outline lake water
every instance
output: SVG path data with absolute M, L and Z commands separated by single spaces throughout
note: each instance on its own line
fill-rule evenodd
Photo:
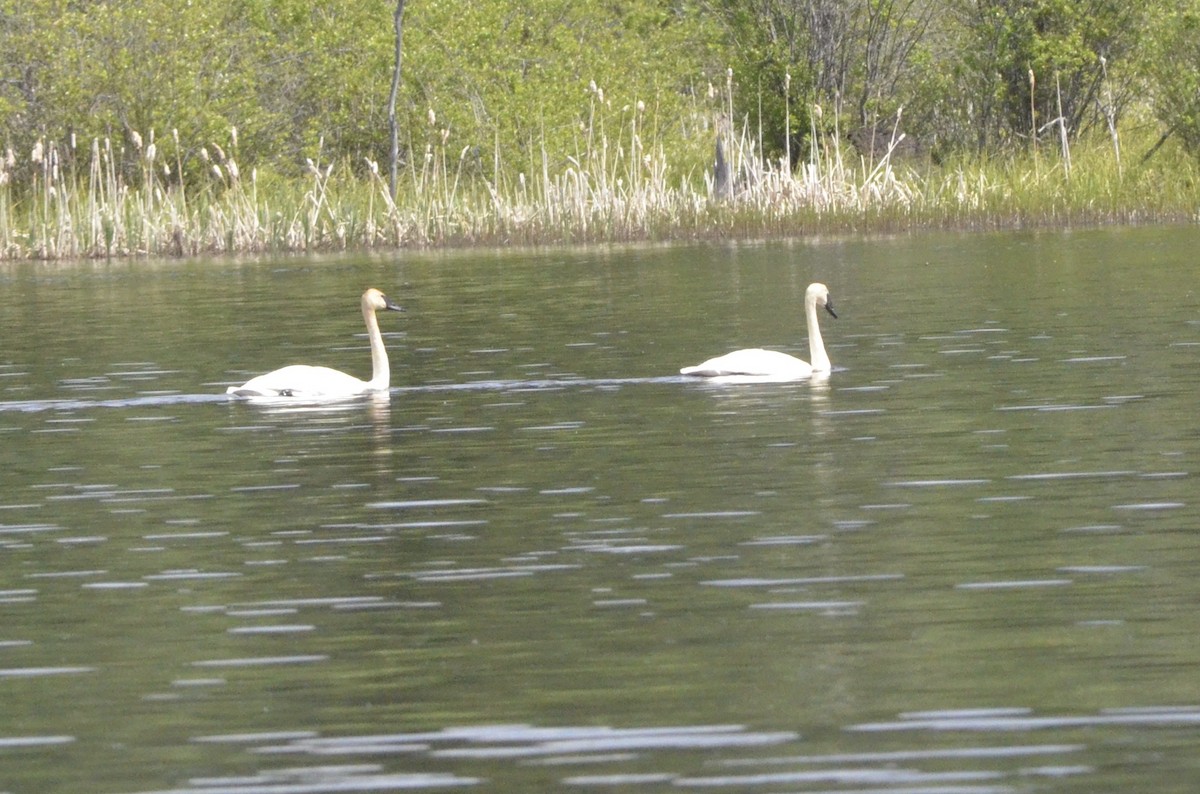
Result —
M 367 258 L 0 265 L 0 790 L 15 792 L 343 792 L 475 788 L 492 791 L 983 792 L 1193 791 L 1200 776 L 1200 296 L 1196 266 L 1200 229 L 1158 228 L 579 250 L 425 253 Z M 370 366 L 356 301 L 364 286 L 378 286 L 408 309 L 380 316 L 394 371 L 390 396 L 320 408 L 265 408 L 227 401 L 224 387 L 290 362 L 329 364 L 366 378 Z M 820 383 L 715 387 L 676 376 L 679 367 L 742 346 L 769 346 L 807 357 L 801 300 L 807 283 L 828 283 L 840 318 L 821 317 L 835 373 Z

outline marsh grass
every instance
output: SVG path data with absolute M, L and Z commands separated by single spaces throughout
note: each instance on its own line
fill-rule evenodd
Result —
M 695 146 L 671 149 L 640 103 L 621 112 L 610 128 L 601 113 L 591 113 L 574 153 L 551 153 L 533 141 L 526 161 L 514 167 L 495 150 L 488 157 L 469 147 L 455 150 L 446 131 L 421 145 L 411 142 L 394 201 L 377 163 L 308 162 L 302 176 L 287 178 L 242 171 L 236 160 L 236 131 L 225 148 L 209 143 L 186 180 L 180 155 L 163 163 L 153 137 L 119 146 L 99 139 L 78 150 L 73 142 L 40 141 L 25 161 L 9 150 L 0 159 L 0 257 L 9 260 L 379 249 L 433 246 L 584 243 L 649 240 L 775 237 L 837 232 L 888 232 L 927 228 L 1006 228 L 1195 220 L 1200 198 L 1200 169 L 1182 152 L 1161 151 L 1147 163 L 1121 164 L 1109 139 L 1077 143 L 1069 153 L 1052 146 L 1004 158 L 978 158 L 939 164 L 900 162 L 892 154 L 900 133 L 877 161 L 864 160 L 838 138 L 812 130 L 810 149 L 794 163 L 764 158 L 747 124 L 736 131 L 725 121 L 699 126 Z M 729 184 L 717 186 L 708 158 L 719 136 L 729 168 Z M 169 148 L 182 152 L 178 139 Z

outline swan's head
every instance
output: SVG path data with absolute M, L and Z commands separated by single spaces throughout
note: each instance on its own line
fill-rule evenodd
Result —
M 829 314 L 835 318 L 837 317 L 828 288 L 823 283 L 813 283 L 806 289 L 806 302 L 810 302 L 814 305 L 824 307 Z
M 363 306 L 372 310 L 377 311 L 381 310 L 404 311 L 402 307 L 395 303 L 379 290 L 374 288 L 370 288 L 364 292 L 362 299 Z

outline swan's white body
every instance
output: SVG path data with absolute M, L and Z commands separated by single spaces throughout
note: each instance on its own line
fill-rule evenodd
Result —
M 367 328 L 372 360 L 372 379 L 363 381 L 345 373 L 324 366 L 291 365 L 253 378 L 242 385 L 229 387 L 226 393 L 239 398 L 313 401 L 342 399 L 367 393 L 386 391 L 390 384 L 390 367 L 376 315 L 377 310 L 404 311 L 377 289 L 368 289 L 363 294 L 361 301 L 362 314 Z
M 707 360 L 699 365 L 681 368 L 680 374 L 707 378 L 714 382 L 739 383 L 783 382 L 809 378 L 816 374 L 828 373 L 831 369 L 831 363 L 823 343 L 817 315 L 817 306 L 824 307 L 832 317 L 837 318 L 827 286 L 814 282 L 806 289 L 805 308 L 811 364 L 800 359 L 780 352 L 755 348 L 739 350 Z

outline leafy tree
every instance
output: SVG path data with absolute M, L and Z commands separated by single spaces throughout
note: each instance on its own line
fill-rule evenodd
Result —
M 101 3 L 55 0 L 0 0 L 0 137 L 26 152 L 38 138 L 109 136 L 133 146 L 135 132 L 147 142 L 153 130 L 165 160 L 199 164 L 200 147 L 229 146 L 233 127 L 238 129 L 237 156 L 245 163 L 301 168 L 306 158 L 383 161 L 388 157 L 387 105 L 393 59 L 393 0 L 193 0 L 185 4 L 161 0 L 111 0 Z M 411 4 L 406 15 L 405 77 L 398 103 L 398 119 L 409 146 L 421 152 L 427 144 L 467 147 L 481 163 L 498 147 L 507 165 L 527 170 L 544 147 L 554 155 L 576 153 L 607 124 L 611 133 L 643 102 L 645 117 L 683 126 L 695 109 L 695 87 L 716 64 L 717 35 L 685 0 L 636 0 L 586 5 L 566 0 L 494 0 L 471 2 L 429 1 Z M 174 129 L 188 149 L 169 153 Z
M 903 130 L 934 149 L 989 149 L 1026 142 L 1056 121 L 1071 136 L 1118 121 L 1149 83 L 1157 116 L 1191 146 L 1200 150 L 1200 108 L 1195 63 L 1200 60 L 1200 0 L 1158 0 L 1150 4 L 1111 0 L 613 0 L 601 4 L 564 0 L 420 0 L 405 6 L 404 77 L 395 106 L 403 158 L 418 165 L 429 148 L 491 177 L 498 163 L 504 178 L 599 153 L 652 124 L 655 139 L 669 142 L 671 159 L 703 163 L 711 156 L 712 119 L 725 105 L 726 68 L 733 70 L 734 122 L 748 118 L 770 157 L 790 148 L 799 160 L 811 129 L 855 133 L 857 142 L 886 136 L 903 107 Z M 307 159 L 386 162 L 390 153 L 387 106 L 393 62 L 395 0 L 105 0 L 0 0 L 0 145 L 28 153 L 40 138 L 87 146 L 91 137 L 108 137 L 129 151 L 155 137 L 161 164 L 170 164 L 173 178 L 197 179 L 208 171 L 201 154 L 221 146 L 243 166 L 278 171 L 302 170 Z
M 769 139 L 781 143 L 783 127 L 791 126 L 794 148 L 815 124 L 831 128 L 836 113 L 845 129 L 864 132 L 861 139 L 869 139 L 881 123 L 887 124 L 914 96 L 922 74 L 911 66 L 922 57 L 925 37 L 937 5 L 925 0 L 758 0 L 748 3 L 737 0 L 714 0 L 711 9 L 724 21 L 744 87 L 750 81 L 759 95 L 742 98 L 741 112 L 759 118 Z M 785 126 L 783 107 L 791 106 L 795 115 Z M 818 105 L 822 110 L 816 119 L 811 115 Z M 782 101 L 786 91 L 791 102 Z
M 68 148 L 63 154 L 71 156 L 70 146 L 88 147 L 91 138 L 111 138 L 117 147 L 148 148 L 154 135 L 165 164 L 195 157 L 196 149 L 208 142 L 229 142 L 232 127 L 239 124 L 250 137 L 271 125 L 256 100 L 257 65 L 255 41 L 229 15 L 230 7 L 220 0 L 198 0 L 178 7 L 174 4 L 125 2 L 60 5 L 43 0 L 5 8 L 0 63 L 4 79 L 0 101 L 9 111 L 0 115 L 0 132 L 9 144 L 27 152 L 37 139 L 51 139 Z M 173 152 L 174 131 L 193 148 L 182 152 Z
M 684 124 L 696 102 L 695 82 L 711 71 L 716 36 L 682 4 L 646 0 L 607 4 L 587 4 L 564 0 L 497 0 L 474 3 L 433 0 L 409 6 L 406 14 L 404 91 L 414 148 L 447 135 L 448 145 L 465 148 L 488 163 L 495 148 L 503 152 L 510 166 L 526 170 L 539 165 L 543 144 L 551 156 L 576 155 L 587 148 L 588 135 L 597 136 L 602 128 L 615 135 L 617 126 L 632 118 L 639 102 L 662 123 Z
M 1118 0 L 950 0 L 961 30 L 956 70 L 966 123 L 958 126 L 973 131 L 976 146 L 981 149 L 1016 139 L 1028 139 L 1059 119 L 1070 136 L 1120 115 L 1135 93 L 1135 76 L 1127 61 L 1135 53 L 1145 29 L 1146 5 Z
M 1159 8 L 1152 23 L 1149 48 L 1150 53 L 1145 64 L 1152 95 L 1154 113 L 1166 128 L 1163 139 L 1175 134 L 1191 152 L 1200 154 L 1200 72 L 1196 69 L 1200 60 L 1200 3 L 1195 0 L 1176 0 Z

